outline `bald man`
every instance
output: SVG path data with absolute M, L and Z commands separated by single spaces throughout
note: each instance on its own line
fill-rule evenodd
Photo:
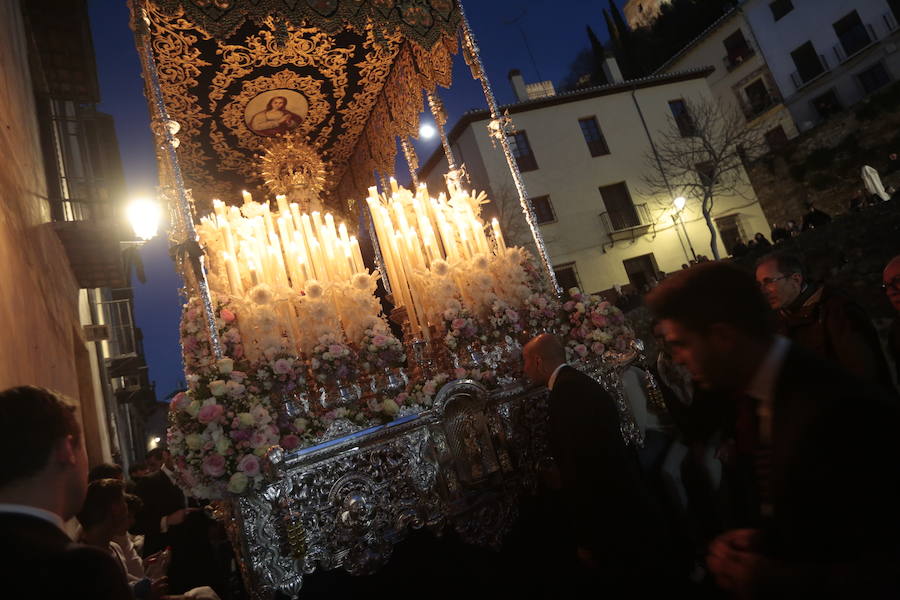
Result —
M 893 361 L 898 385 L 900 388 L 900 254 L 888 262 L 883 272 L 883 287 L 887 296 L 893 307 L 897 312 L 897 316 L 894 320 L 891 327 L 888 340 L 889 352 Z
M 555 335 L 541 334 L 524 347 L 525 374 L 533 383 L 547 386 L 549 390 L 549 439 L 552 453 L 559 469 L 567 511 L 563 514 L 575 550 L 582 563 L 601 579 L 605 588 L 630 589 L 637 585 L 642 589 L 655 578 L 664 578 L 672 567 L 668 554 L 670 545 L 660 513 L 642 479 L 635 451 L 624 444 L 621 434 L 617 409 L 611 396 L 592 378 L 567 365 L 565 349 Z

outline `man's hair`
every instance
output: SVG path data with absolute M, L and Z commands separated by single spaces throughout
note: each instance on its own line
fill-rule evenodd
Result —
M 754 278 L 747 272 L 733 265 L 720 262 L 706 262 L 680 272 L 665 280 L 646 297 L 645 302 L 656 318 L 675 321 L 693 331 L 704 332 L 713 324 L 722 323 L 730 325 L 746 334 L 756 337 L 767 336 L 772 330 L 771 311 Z
M 145 459 L 157 459 L 163 462 L 164 458 L 163 449 L 158 447 L 151 450 L 145 455 Z
M 130 493 L 125 493 L 125 500 L 130 514 L 136 514 L 143 508 L 144 504 L 142 499 L 138 496 Z
M 84 503 L 76 517 L 84 529 L 90 528 L 106 519 L 113 505 L 122 499 L 124 494 L 124 482 L 118 479 L 106 479 L 93 480 L 89 485 Z
M 806 277 L 806 270 L 802 261 L 797 255 L 786 252 L 776 252 L 761 257 L 756 263 L 756 267 L 770 262 L 774 262 L 779 272 L 786 276 L 796 273 L 805 279 Z
M 100 463 L 94 467 L 89 471 L 88 478 L 89 482 L 101 479 L 121 479 L 124 471 L 120 465 L 111 463 Z
M 46 466 L 54 445 L 61 439 L 71 434 L 76 441 L 80 441 L 81 430 L 76 415 L 76 407 L 61 396 L 46 389 L 32 386 L 19 386 L 0 392 L 0 421 L 4 426 L 0 441 L 0 455 L 6 458 L 0 462 L 0 488 L 18 480 L 33 476 Z
M 148 469 L 144 463 L 134 463 L 129 468 L 129 476 L 132 478 L 140 471 Z

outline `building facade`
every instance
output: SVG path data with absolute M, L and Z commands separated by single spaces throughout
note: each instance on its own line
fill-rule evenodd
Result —
M 680 214 L 673 205 L 673 194 L 649 193 L 644 180 L 648 157 L 672 121 L 674 108 L 685 100 L 709 100 L 712 95 L 706 81 L 708 69 L 615 83 L 518 103 L 501 108 L 509 111 L 517 130 L 510 139 L 534 209 L 561 285 L 596 292 L 630 284 L 639 290 L 663 273 L 678 270 L 698 253 L 712 257 L 709 232 L 697 204 L 689 201 Z M 489 115 L 484 111 L 466 113 L 448 135 L 457 161 L 463 162 L 473 188 L 487 191 L 493 202 L 485 210 L 500 215 L 506 237 L 526 246 L 528 242 L 512 180 L 502 152 L 493 145 L 487 129 Z M 739 196 L 718 198 L 713 209 L 720 254 L 725 256 L 733 244 L 758 232 L 769 233 L 768 226 L 748 182 Z M 439 149 L 424 163 L 419 176 L 432 188 L 440 188 L 448 162 Z M 519 225 L 507 216 L 516 215 Z
M 900 77 L 900 36 L 897 25 L 900 14 L 900 0 L 746 0 L 740 7 L 775 83 L 799 130 L 805 131 L 835 112 L 854 104 Z
M 26 384 L 45 386 L 65 394 L 78 404 L 91 463 L 114 460 L 126 465 L 143 456 L 143 443 L 133 443 L 142 434 L 140 412 L 147 410 L 155 399 L 139 345 L 140 333 L 134 326 L 129 283 L 124 266 L 122 241 L 131 238 L 124 220 L 124 180 L 111 116 L 95 110 L 100 98 L 85 1 L 31 0 L 0 3 L 0 149 L 8 158 L 0 169 L 0 212 L 0 279 L 0 317 L 7 338 L 0 345 L 0 388 Z
M 748 127 L 758 132 L 769 149 L 775 150 L 787 140 L 796 137 L 798 132 L 791 114 L 784 102 L 780 89 L 766 62 L 755 35 L 739 6 L 721 17 L 699 36 L 659 68 L 657 73 L 669 73 L 695 68 L 713 67 L 713 72 L 706 79 L 718 103 L 725 111 L 742 115 Z

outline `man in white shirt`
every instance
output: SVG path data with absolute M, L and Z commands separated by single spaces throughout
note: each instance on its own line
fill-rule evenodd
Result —
M 0 441 L 0 542 L 0 572 L 3 597 L 12 598 L 80 598 L 130 600 L 131 594 L 123 573 L 110 555 L 94 548 L 73 543 L 65 533 L 63 523 L 75 515 L 84 500 L 87 487 L 87 457 L 75 408 L 52 392 L 37 387 L 23 386 L 0 391 L 0 422 L 5 426 Z

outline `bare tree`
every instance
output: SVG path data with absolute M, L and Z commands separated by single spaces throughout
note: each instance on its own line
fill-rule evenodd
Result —
M 518 195 L 513 185 L 504 183 L 496 187 L 494 196 L 489 196 L 490 202 L 484 206 L 484 215 L 489 223 L 490 218 L 497 218 L 506 243 L 511 246 L 521 246 L 532 249 L 533 240 L 522 210 Z
M 673 105 L 673 116 L 669 117 L 667 127 L 656 133 L 651 151 L 645 157 L 646 168 L 643 180 L 649 194 L 666 196 L 669 202 L 680 196 L 698 203 L 710 234 L 710 250 L 716 259 L 720 258 L 717 243 L 717 232 L 712 216 L 716 199 L 721 196 L 747 196 L 749 184 L 744 168 L 744 162 L 764 153 L 764 143 L 758 131 L 747 126 L 746 118 L 741 112 L 723 107 L 711 98 L 698 101 L 686 101 L 681 105 Z

